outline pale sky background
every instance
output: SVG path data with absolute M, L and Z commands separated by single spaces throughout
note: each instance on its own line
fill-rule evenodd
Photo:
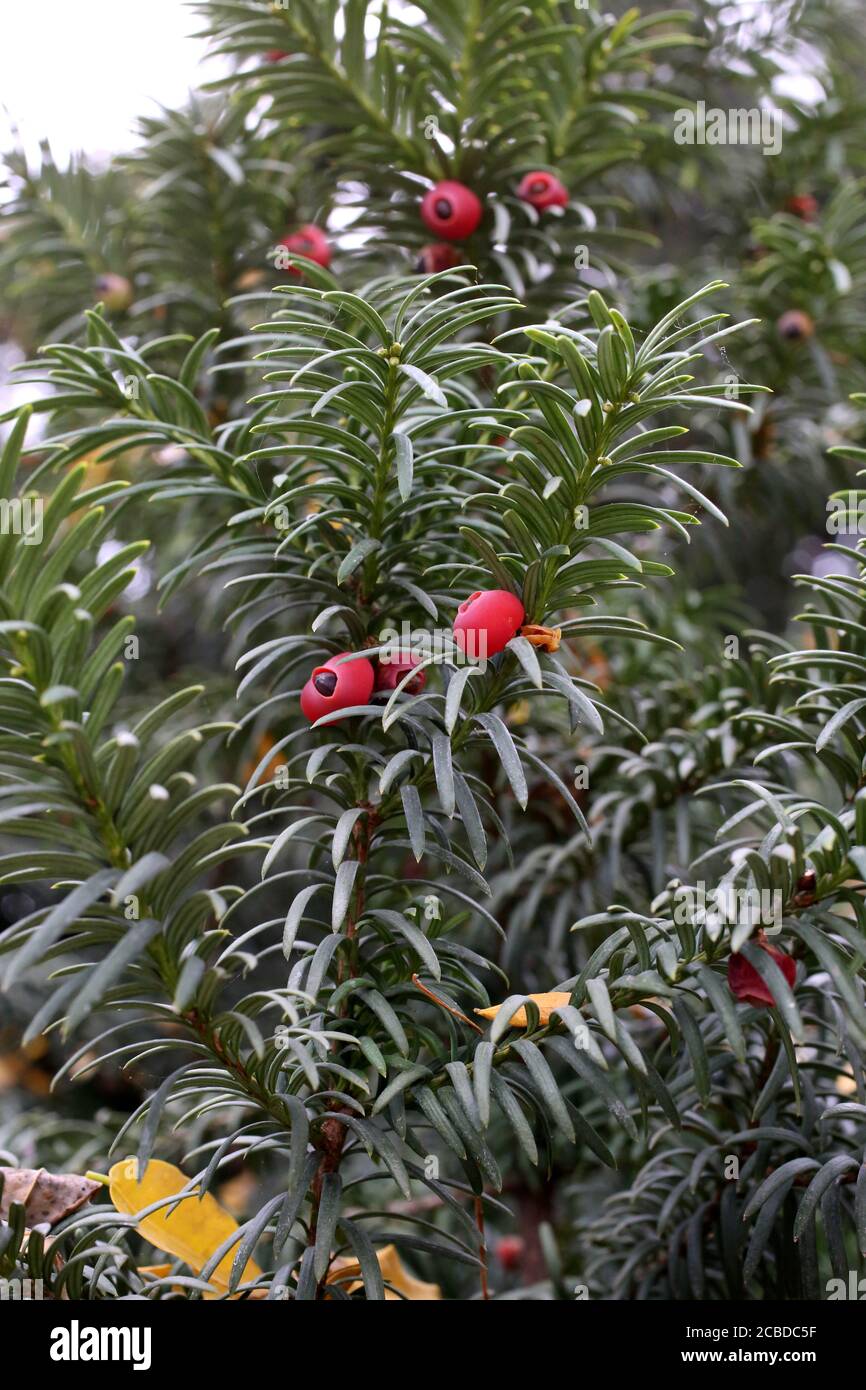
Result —
M 82 150 L 101 154 L 130 148 L 134 143 L 133 129 L 137 116 L 154 112 L 156 103 L 180 106 L 199 77 L 207 74 L 209 65 L 199 69 L 205 43 L 191 37 L 200 21 L 182 0 L 28 0 L 6 0 L 3 17 L 4 35 L 0 55 L 0 148 L 10 148 L 10 118 L 15 121 L 27 150 L 35 149 L 41 136 L 49 137 L 57 158 L 64 162 L 70 152 Z
M 189 37 L 198 25 L 197 16 L 180 0 L 25 0 L 7 0 L 2 19 L 4 33 L 0 53 L 0 150 L 14 145 L 11 129 L 13 122 L 27 151 L 35 155 L 41 138 L 48 137 L 56 158 L 63 165 L 71 153 L 83 150 L 92 155 L 105 155 L 134 146 L 136 117 L 156 110 L 155 102 L 177 107 L 212 65 L 199 66 L 204 55 L 205 43 Z M 24 356 L 13 342 L 0 343 L 0 405 L 4 409 L 40 394 L 37 386 L 8 382 L 9 372 Z M 42 417 L 33 417 L 30 434 L 35 440 L 43 430 Z
M 201 22 L 184 0 L 5 0 L 0 49 L 0 149 L 7 150 L 20 141 L 31 155 L 36 155 L 40 139 L 49 138 L 56 160 L 64 165 L 72 152 L 107 157 L 136 143 L 134 131 L 138 116 L 154 113 L 159 104 L 173 108 L 184 105 L 188 93 L 203 81 L 225 70 L 220 60 L 205 61 L 205 42 L 192 37 Z M 14 344 L 0 344 L 0 401 L 5 409 L 12 398 L 25 400 L 36 389 L 22 385 L 8 387 L 8 372 L 21 354 Z M 821 86 L 799 66 L 799 70 L 778 81 L 777 88 L 810 100 L 821 100 Z M 395 0 L 405 21 L 423 24 L 423 15 L 410 4 Z M 758 16 L 769 0 L 741 0 L 745 5 L 755 4 Z
M 0 150 L 12 147 L 10 124 L 14 120 L 26 149 L 35 151 L 41 137 L 48 137 L 60 163 L 73 151 L 105 154 L 130 148 L 135 142 L 133 132 L 137 116 L 154 112 L 156 103 L 179 107 L 196 84 L 221 70 L 213 61 L 203 64 L 205 43 L 192 37 L 201 21 L 182 0 L 28 0 L 7 0 L 3 17 L 4 41 L 0 49 Z M 817 83 L 801 74 L 777 81 L 777 89 L 810 100 L 820 99 L 821 90 Z M 403 18 L 420 20 L 422 16 L 407 5 Z

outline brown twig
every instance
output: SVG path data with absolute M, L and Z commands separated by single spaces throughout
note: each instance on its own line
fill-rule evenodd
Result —
M 420 981 L 416 973 L 411 978 L 413 983 L 423 994 L 440 1007 L 467 1024 L 477 1032 L 483 1035 L 483 1029 L 477 1025 L 463 1013 L 440 998 Z
M 488 1272 L 485 1228 L 482 1196 L 476 1196 L 474 1201 L 476 1225 L 479 1233 L 479 1254 L 481 1262 L 480 1275 L 481 1296 L 484 1301 L 489 1301 Z

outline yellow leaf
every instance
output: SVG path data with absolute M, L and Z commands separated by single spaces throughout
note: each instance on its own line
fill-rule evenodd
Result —
M 553 1011 L 568 1004 L 571 997 L 570 993 L 553 991 L 539 994 L 531 994 L 527 997 L 538 1007 L 540 1025 L 546 1025 L 550 1022 Z M 521 1007 L 514 1014 L 510 1020 L 509 1026 L 523 1028 L 527 1027 L 527 1017 L 525 1008 Z M 498 1005 L 485 1009 L 475 1009 L 476 1014 L 491 1020 L 495 1018 L 502 1006 Z
M 156 1248 L 184 1261 L 195 1273 L 199 1273 L 216 1249 L 238 1229 L 238 1224 L 208 1192 L 201 1198 L 197 1195 L 186 1196 L 174 1206 L 167 1205 L 135 1222 L 137 1231 Z M 142 1179 L 138 1180 L 138 1159 L 132 1158 L 116 1163 L 109 1171 L 109 1189 L 112 1202 L 119 1212 L 134 1215 L 162 1199 L 170 1197 L 184 1189 L 189 1181 L 179 1168 L 163 1161 L 151 1159 Z M 224 1256 L 210 1277 L 211 1284 L 220 1292 L 227 1292 L 232 1263 L 237 1252 L 236 1246 Z M 262 1272 L 251 1258 L 246 1264 L 242 1282 L 252 1281 Z
M 386 1301 L 401 1301 L 401 1295 L 411 1301 L 432 1301 L 441 1299 L 441 1290 L 438 1285 L 424 1282 L 413 1276 L 403 1265 L 396 1247 L 391 1243 L 376 1252 L 377 1258 L 384 1281 L 393 1286 L 393 1290 L 386 1287 L 385 1294 Z M 363 1287 L 363 1280 L 357 1277 L 361 1274 L 360 1263 L 348 1257 L 340 1257 L 332 1261 L 326 1282 L 333 1283 L 351 1280 L 346 1291 L 352 1293 Z

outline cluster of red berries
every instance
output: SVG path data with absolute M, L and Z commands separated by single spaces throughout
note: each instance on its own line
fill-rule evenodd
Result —
M 422 247 L 416 267 L 418 272 L 434 273 L 452 268 L 459 263 L 459 255 L 451 243 L 463 241 L 472 235 L 480 224 L 483 214 L 483 205 L 477 195 L 465 184 L 452 180 L 443 180 L 427 192 L 421 202 L 421 217 L 429 229 L 445 240 Z M 569 196 L 566 188 L 556 176 L 544 170 L 527 173 L 517 188 L 517 196 L 539 211 L 567 205 Z M 280 244 L 324 267 L 330 266 L 331 248 L 325 233 L 316 224 L 306 224 L 281 240 Z M 266 53 L 268 61 L 277 61 L 289 55 L 277 49 Z M 290 273 L 300 275 L 299 270 L 292 268 Z
M 394 690 L 406 674 L 419 664 L 420 657 L 408 652 L 399 652 L 392 659 L 380 658 L 376 661 L 360 656 L 350 661 L 351 652 L 341 652 L 313 670 L 302 691 L 300 701 L 303 714 L 311 722 L 343 709 L 366 704 L 374 692 Z M 524 621 L 526 611 L 517 596 L 505 590 L 476 591 L 460 605 L 454 625 L 454 639 L 457 646 L 472 658 L 485 658 L 499 653 L 518 632 Z M 409 694 L 419 694 L 426 684 L 426 673 L 422 670 L 404 687 Z
M 412 653 L 402 652 L 390 660 L 384 658 L 374 661 L 362 656 L 348 662 L 352 653 L 347 651 L 338 654 L 313 670 L 302 691 L 300 701 L 302 712 L 311 723 L 338 710 L 367 704 L 373 692 L 393 690 L 404 676 L 418 664 L 420 659 Z M 422 669 L 405 687 L 410 694 L 420 693 L 426 683 L 426 674 Z
M 463 183 L 445 179 L 428 191 L 422 200 L 420 210 L 422 219 L 430 230 L 445 239 L 444 243 L 434 243 L 423 248 L 416 268 L 428 274 L 451 268 L 459 262 L 459 255 L 449 243 L 463 241 L 472 235 L 480 224 L 483 214 L 483 205 L 475 193 Z M 555 175 L 545 171 L 536 171 L 528 174 L 521 180 L 517 190 L 518 197 L 540 211 L 556 206 L 566 206 L 569 199 L 567 189 Z

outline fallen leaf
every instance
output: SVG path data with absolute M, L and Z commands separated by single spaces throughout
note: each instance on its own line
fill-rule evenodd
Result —
M 386 1285 L 392 1285 L 393 1289 L 386 1287 L 385 1292 L 386 1301 L 402 1301 L 401 1296 L 410 1301 L 432 1301 L 441 1299 L 441 1288 L 437 1285 L 419 1280 L 406 1269 L 395 1246 L 391 1243 L 375 1253 Z M 348 1285 L 347 1292 L 352 1293 L 363 1287 L 360 1264 L 349 1257 L 338 1257 L 331 1264 L 326 1283 L 353 1281 Z
M 26 1226 L 31 1228 L 43 1224 L 53 1226 L 89 1201 L 100 1188 L 100 1183 L 72 1174 L 51 1175 L 43 1168 L 39 1169 L 0 1167 L 0 1175 L 3 1179 L 3 1189 L 0 1198 L 0 1218 L 8 1220 L 11 1203 L 24 1204 Z
M 537 1006 L 539 1013 L 539 1025 L 546 1025 L 550 1022 L 553 1011 L 568 1004 L 571 997 L 570 993 L 553 991 L 547 993 L 531 994 L 527 997 Z M 525 1008 L 521 1007 L 514 1014 L 509 1022 L 509 1026 L 523 1028 L 527 1027 L 527 1017 Z M 502 1006 L 496 1005 L 486 1009 L 475 1009 L 475 1013 L 490 1020 L 494 1019 Z
M 174 1206 L 168 1205 L 137 1220 L 136 1228 L 143 1237 L 158 1249 L 183 1260 L 197 1275 L 218 1247 L 238 1229 L 238 1224 L 209 1192 L 202 1197 L 190 1194 Z M 150 1159 L 143 1176 L 139 1181 L 137 1159 L 131 1158 L 117 1163 L 109 1170 L 109 1192 L 115 1207 L 121 1213 L 135 1215 L 160 1200 L 181 1192 L 187 1185 L 188 1179 L 178 1167 L 160 1160 Z M 236 1246 L 227 1252 L 210 1277 L 210 1283 L 220 1292 L 227 1292 L 232 1263 L 238 1250 Z M 242 1283 L 253 1280 L 262 1272 L 251 1258 L 246 1264 Z

